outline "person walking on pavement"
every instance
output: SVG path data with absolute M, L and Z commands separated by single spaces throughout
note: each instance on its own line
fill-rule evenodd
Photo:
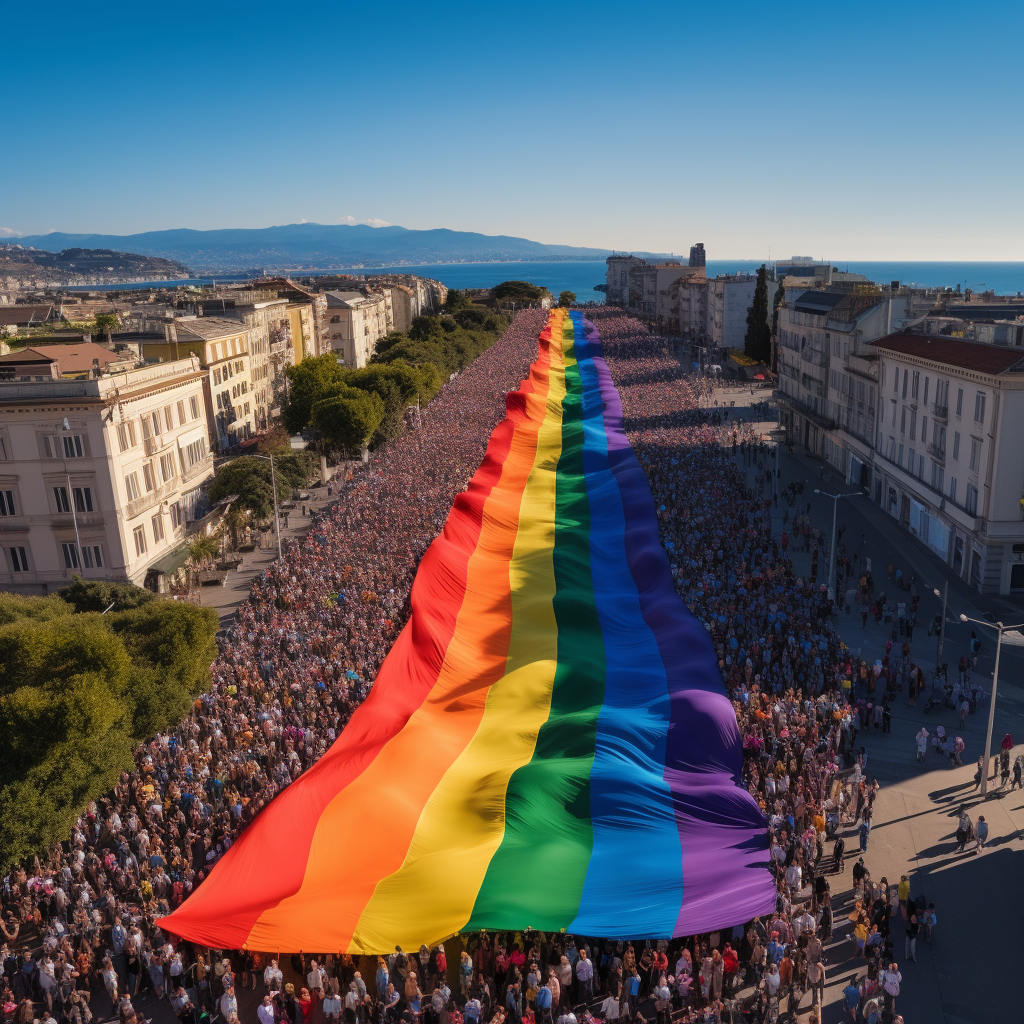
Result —
M 925 759 L 929 734 L 928 730 L 923 725 L 916 735 L 917 761 L 923 763 Z
M 980 814 L 975 831 L 976 839 L 976 844 L 974 852 L 976 854 L 981 852 L 987 840 L 989 832 L 989 827 L 983 815 Z
M 887 969 L 879 973 L 878 979 L 884 993 L 885 1009 L 891 1013 L 895 1013 L 895 1001 L 899 994 L 902 977 L 896 962 L 892 962 Z
M 920 927 L 916 913 L 911 913 L 905 929 L 906 936 L 905 951 L 905 959 L 916 962 L 916 942 Z
M 956 839 L 958 844 L 957 853 L 963 853 L 967 843 L 973 835 L 973 823 L 965 807 L 962 806 L 960 812 L 956 833 Z

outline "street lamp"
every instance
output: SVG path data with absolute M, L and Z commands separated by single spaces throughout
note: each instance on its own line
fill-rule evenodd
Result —
M 1010 626 L 1004 625 L 1001 621 L 994 624 L 972 618 L 964 614 L 959 614 L 960 622 L 973 622 L 981 626 L 985 626 L 997 629 L 997 643 L 993 675 L 993 682 L 985 743 L 981 782 L 981 794 L 983 798 L 987 795 L 988 775 L 990 760 L 990 751 L 994 721 L 1001 647 L 1004 632 L 1015 630 L 1023 627 L 1024 623 Z
M 250 457 L 268 460 L 271 465 L 275 526 L 279 560 L 282 556 L 282 545 L 280 531 L 277 494 L 276 487 L 276 482 L 273 455 L 264 455 L 254 454 Z
M 845 494 L 830 494 L 816 488 L 813 492 L 833 500 L 833 517 L 829 573 L 827 590 L 830 599 L 835 600 L 834 588 L 836 555 L 837 504 L 839 499 L 858 496 L 861 492 L 852 492 Z
M 948 579 L 944 584 L 943 590 L 941 595 L 942 599 L 942 614 L 938 639 L 936 661 L 936 679 L 941 667 L 942 654 L 944 643 L 944 629 L 947 609 L 948 587 Z M 940 597 L 940 592 L 937 588 L 933 588 L 933 593 L 935 597 Z

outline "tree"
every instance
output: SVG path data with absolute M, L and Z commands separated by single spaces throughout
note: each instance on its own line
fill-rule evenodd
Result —
M 539 302 L 546 292 L 545 288 L 524 281 L 510 280 L 501 283 L 491 289 L 491 294 L 494 299 L 501 301 L 522 303 Z
M 274 493 L 271 483 L 271 467 L 268 461 L 247 456 L 241 456 L 222 466 L 216 474 L 207 494 L 212 504 L 231 495 L 236 495 L 235 507 L 249 510 L 260 520 L 268 520 L 273 513 Z M 277 502 L 286 501 L 290 493 L 290 486 L 287 480 L 280 476 L 277 480 Z
M 110 585 L 75 581 L 68 589 L 75 603 L 59 597 L 31 598 L 0 594 L 0 726 L 4 739 L 0 746 L 0 869 L 66 838 L 85 805 L 115 784 L 121 772 L 130 768 L 135 745 L 174 726 L 187 712 L 193 699 L 209 685 L 209 668 L 216 653 L 217 615 L 210 609 L 154 597 L 109 613 L 75 610 L 109 605 Z M 131 586 L 115 585 L 128 606 L 138 597 Z
M 767 365 L 771 362 L 771 331 L 768 319 L 768 309 L 766 267 L 763 263 L 758 270 L 753 300 L 747 316 L 747 330 L 744 345 L 744 351 L 746 355 Z
M 120 331 L 120 319 L 117 313 L 111 312 L 97 315 L 95 319 L 95 333 L 102 334 L 108 329 L 112 332 Z
M 560 307 L 566 308 L 575 303 L 577 298 L 576 293 L 568 290 L 564 290 L 559 294 L 558 305 Z
M 309 425 L 312 406 L 328 387 L 340 380 L 342 369 L 333 353 L 304 359 L 296 366 L 287 367 L 286 373 L 289 383 L 289 399 L 283 409 L 282 416 L 286 428 L 293 433 L 300 431 Z
M 353 456 L 366 446 L 384 418 L 385 411 L 384 402 L 378 394 L 345 385 L 336 385 L 334 391 L 317 401 L 313 407 L 312 422 L 327 444 L 337 451 L 348 456 Z
M 455 289 L 450 289 L 447 294 L 445 305 L 446 311 L 451 314 L 461 309 L 467 309 L 472 308 L 473 304 L 469 296 L 468 292 Z

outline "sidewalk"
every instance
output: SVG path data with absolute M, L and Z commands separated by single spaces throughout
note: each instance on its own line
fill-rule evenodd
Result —
M 920 893 L 936 905 L 938 923 L 931 946 L 919 938 L 916 962 L 905 962 L 902 919 L 892 920 L 892 937 L 903 980 L 897 1008 L 909 1024 L 973 1024 L 980 1021 L 1021 1019 L 1017 983 L 977 984 L 1020 943 L 1020 908 L 1024 906 L 1024 874 L 1019 870 L 1024 846 L 1024 791 L 996 793 L 982 803 L 974 784 L 975 763 L 983 745 L 989 706 L 988 697 L 961 733 L 967 743 L 964 768 L 953 769 L 930 749 L 924 764 L 917 763 L 914 736 L 923 724 L 933 735 L 939 723 L 955 736 L 960 717 L 945 707 L 926 715 L 922 699 L 912 708 L 901 693 L 892 706 L 891 735 L 864 729 L 856 739 L 868 756 L 867 776 L 881 781 L 865 863 L 875 880 L 884 875 L 893 886 L 908 873 L 914 898 Z M 934 666 L 938 638 L 927 636 L 927 624 L 942 607 L 930 590 L 952 573 L 904 532 L 865 496 L 840 501 L 838 523 L 846 525 L 846 547 L 851 556 L 864 537 L 864 552 L 871 560 L 876 589 L 904 596 L 886 576 L 889 562 L 918 575 L 921 600 L 910 652 L 926 669 Z M 853 973 L 863 974 L 863 961 L 856 961 L 847 915 L 853 908 L 852 867 L 859 855 L 856 830 L 844 830 L 847 854 L 844 875 L 832 877 L 835 940 L 826 947 L 827 985 L 823 1024 L 849 1020 L 842 1008 L 842 990 Z M 1003 644 L 993 741 L 995 747 L 1006 730 L 1018 741 L 1012 756 L 1021 753 L 1024 733 L 1024 697 L 1021 649 Z M 810 502 L 810 521 L 828 540 L 832 525 L 832 501 L 814 493 L 815 487 L 834 493 L 850 490 L 809 460 L 780 457 L 781 487 L 792 480 L 806 481 L 794 511 L 803 513 Z M 856 607 L 853 615 L 838 615 L 838 631 L 848 646 L 870 660 L 883 655 L 892 627 L 869 620 L 864 628 Z M 957 854 L 954 835 L 960 803 L 965 804 L 974 821 L 983 813 L 990 826 L 989 844 L 983 854 Z M 950 583 L 950 619 L 962 610 L 976 617 L 1017 602 L 979 596 L 957 580 Z M 943 656 L 954 677 L 959 655 L 966 651 L 971 628 L 948 620 Z M 994 650 L 993 634 L 977 629 L 985 645 L 973 677 L 990 690 Z M 797 575 L 810 573 L 811 554 L 790 548 Z M 723 388 L 718 402 L 736 400 L 738 409 L 750 402 L 749 392 Z M 781 535 L 787 505 L 782 500 L 772 514 L 775 533 Z M 819 562 L 819 582 L 827 581 L 828 561 Z M 1024 621 L 1024 607 L 1017 612 L 1010 622 Z M 752 467 L 746 472 L 751 486 L 758 471 Z M 810 1010 L 806 998 L 799 1018 Z
M 200 587 L 198 591 L 201 605 L 215 609 L 220 619 L 219 628 L 224 629 L 229 625 L 238 607 L 248 596 L 254 579 L 269 568 L 278 556 L 276 537 L 272 529 L 269 535 L 270 545 L 251 552 L 240 553 L 243 561 L 239 568 L 230 572 L 224 585 Z M 336 498 L 328 499 L 326 484 L 308 488 L 311 498 L 306 501 L 297 501 L 295 509 L 291 510 L 286 527 L 282 513 L 281 530 L 282 546 L 289 540 L 301 540 L 308 532 L 312 524 L 311 513 L 323 508 Z M 302 506 L 306 506 L 306 516 L 302 515 Z

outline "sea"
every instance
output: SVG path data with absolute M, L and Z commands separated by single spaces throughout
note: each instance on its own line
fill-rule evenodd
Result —
M 557 261 L 541 262 L 519 261 L 491 263 L 458 263 L 365 268 L 320 272 L 371 275 L 386 273 L 413 274 L 438 280 L 451 288 L 489 288 L 511 278 L 547 287 L 556 297 L 563 289 L 575 292 L 579 302 L 602 302 L 603 294 L 594 287 L 605 282 L 605 261 Z M 1024 262 L 939 262 L 833 261 L 840 270 L 864 275 L 870 280 L 882 283 L 897 281 L 910 286 L 968 288 L 976 292 L 991 290 L 1000 295 L 1024 296 Z M 229 274 L 172 281 L 142 282 L 114 285 L 74 286 L 71 291 L 128 290 L 190 285 L 199 286 L 247 279 L 242 275 Z M 707 261 L 706 273 L 710 278 L 721 274 L 754 273 L 763 261 L 753 260 Z M 294 271 L 295 276 L 309 276 L 315 273 Z

